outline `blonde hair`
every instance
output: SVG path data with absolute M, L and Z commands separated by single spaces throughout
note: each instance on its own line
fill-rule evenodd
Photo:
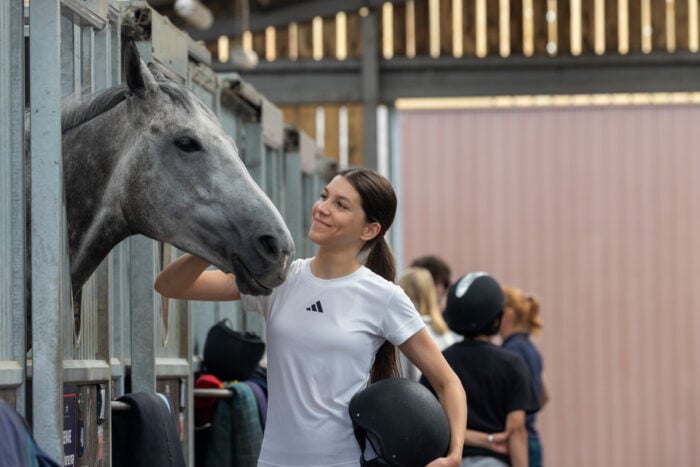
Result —
M 425 315 L 430 316 L 432 328 L 439 334 L 443 334 L 448 333 L 449 329 L 444 320 L 438 305 L 437 296 L 434 283 L 432 276 L 428 270 L 420 267 L 412 267 L 405 270 L 401 275 L 398 282 L 407 295 L 411 300 L 421 315 Z
M 539 302 L 535 296 L 525 293 L 521 290 L 515 287 L 503 286 L 503 292 L 506 298 L 506 302 L 505 306 L 511 307 L 515 313 L 515 326 L 522 327 L 529 333 L 536 334 L 543 328 L 543 322 L 539 315 Z

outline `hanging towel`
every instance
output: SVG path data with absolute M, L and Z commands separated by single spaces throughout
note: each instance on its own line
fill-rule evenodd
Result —
M 256 467 L 262 441 L 262 430 L 256 397 L 250 386 L 241 382 L 230 384 L 224 386 L 233 393 L 231 398 L 221 399 L 217 405 L 212 422 L 212 430 L 206 458 L 206 467 Z
M 0 400 L 0 466 L 25 467 L 57 467 L 60 465 L 49 457 L 36 443 L 27 423 L 16 411 L 16 410 L 4 401 Z
M 124 411 L 116 411 L 112 413 L 113 467 L 182 467 L 186 465 L 182 448 L 180 443 L 177 420 L 171 408 L 167 398 L 155 393 L 138 392 L 125 395 L 116 400 L 129 404 L 132 409 Z
M 259 384 L 251 380 L 247 380 L 243 382 L 249 385 L 253 391 L 256 397 L 261 425 L 264 432 L 266 422 L 267 402 L 267 397 L 264 391 Z

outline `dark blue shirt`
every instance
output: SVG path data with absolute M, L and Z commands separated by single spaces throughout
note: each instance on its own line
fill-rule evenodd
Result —
M 542 386 L 542 378 L 543 364 L 541 355 L 529 338 L 529 333 L 514 333 L 503 342 L 503 347 L 521 356 L 525 362 L 529 370 L 534 391 L 538 402 L 541 400 Z M 536 413 L 531 413 L 526 416 L 526 426 L 529 439 L 539 439 L 536 427 Z

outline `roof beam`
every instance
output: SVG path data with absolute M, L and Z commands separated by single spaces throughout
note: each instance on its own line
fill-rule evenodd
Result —
M 249 20 L 249 28 L 251 32 L 259 32 L 270 26 L 285 26 L 292 22 L 302 22 L 311 21 L 315 16 L 328 17 L 333 17 L 339 12 L 347 12 L 356 11 L 363 7 L 373 9 L 380 8 L 385 1 L 391 1 L 391 3 L 404 3 L 406 0 L 309 0 L 302 2 L 297 2 L 265 12 L 251 13 Z M 228 15 L 216 18 L 212 27 L 204 31 L 199 30 L 189 27 L 185 29 L 193 39 L 208 41 L 214 40 L 223 35 L 232 36 L 238 36 L 242 35 L 240 15 Z
M 379 65 L 379 88 L 377 98 L 379 103 L 392 103 L 398 98 L 574 94 L 657 92 L 700 92 L 700 66 L 694 53 L 679 53 L 639 54 L 625 56 L 557 57 L 506 58 L 490 57 L 481 59 L 425 58 L 380 60 Z M 334 103 L 364 102 L 362 65 L 359 59 L 340 61 L 327 59 L 317 62 L 280 60 L 273 62 L 260 62 L 255 70 L 240 72 L 243 77 L 275 104 Z M 229 64 L 214 63 L 216 71 L 234 71 Z

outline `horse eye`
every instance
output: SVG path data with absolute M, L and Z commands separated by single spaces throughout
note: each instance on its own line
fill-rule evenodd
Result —
M 194 152 L 199 151 L 203 148 L 199 141 L 196 140 L 189 137 L 180 137 L 175 140 L 175 145 L 180 149 L 186 152 Z

